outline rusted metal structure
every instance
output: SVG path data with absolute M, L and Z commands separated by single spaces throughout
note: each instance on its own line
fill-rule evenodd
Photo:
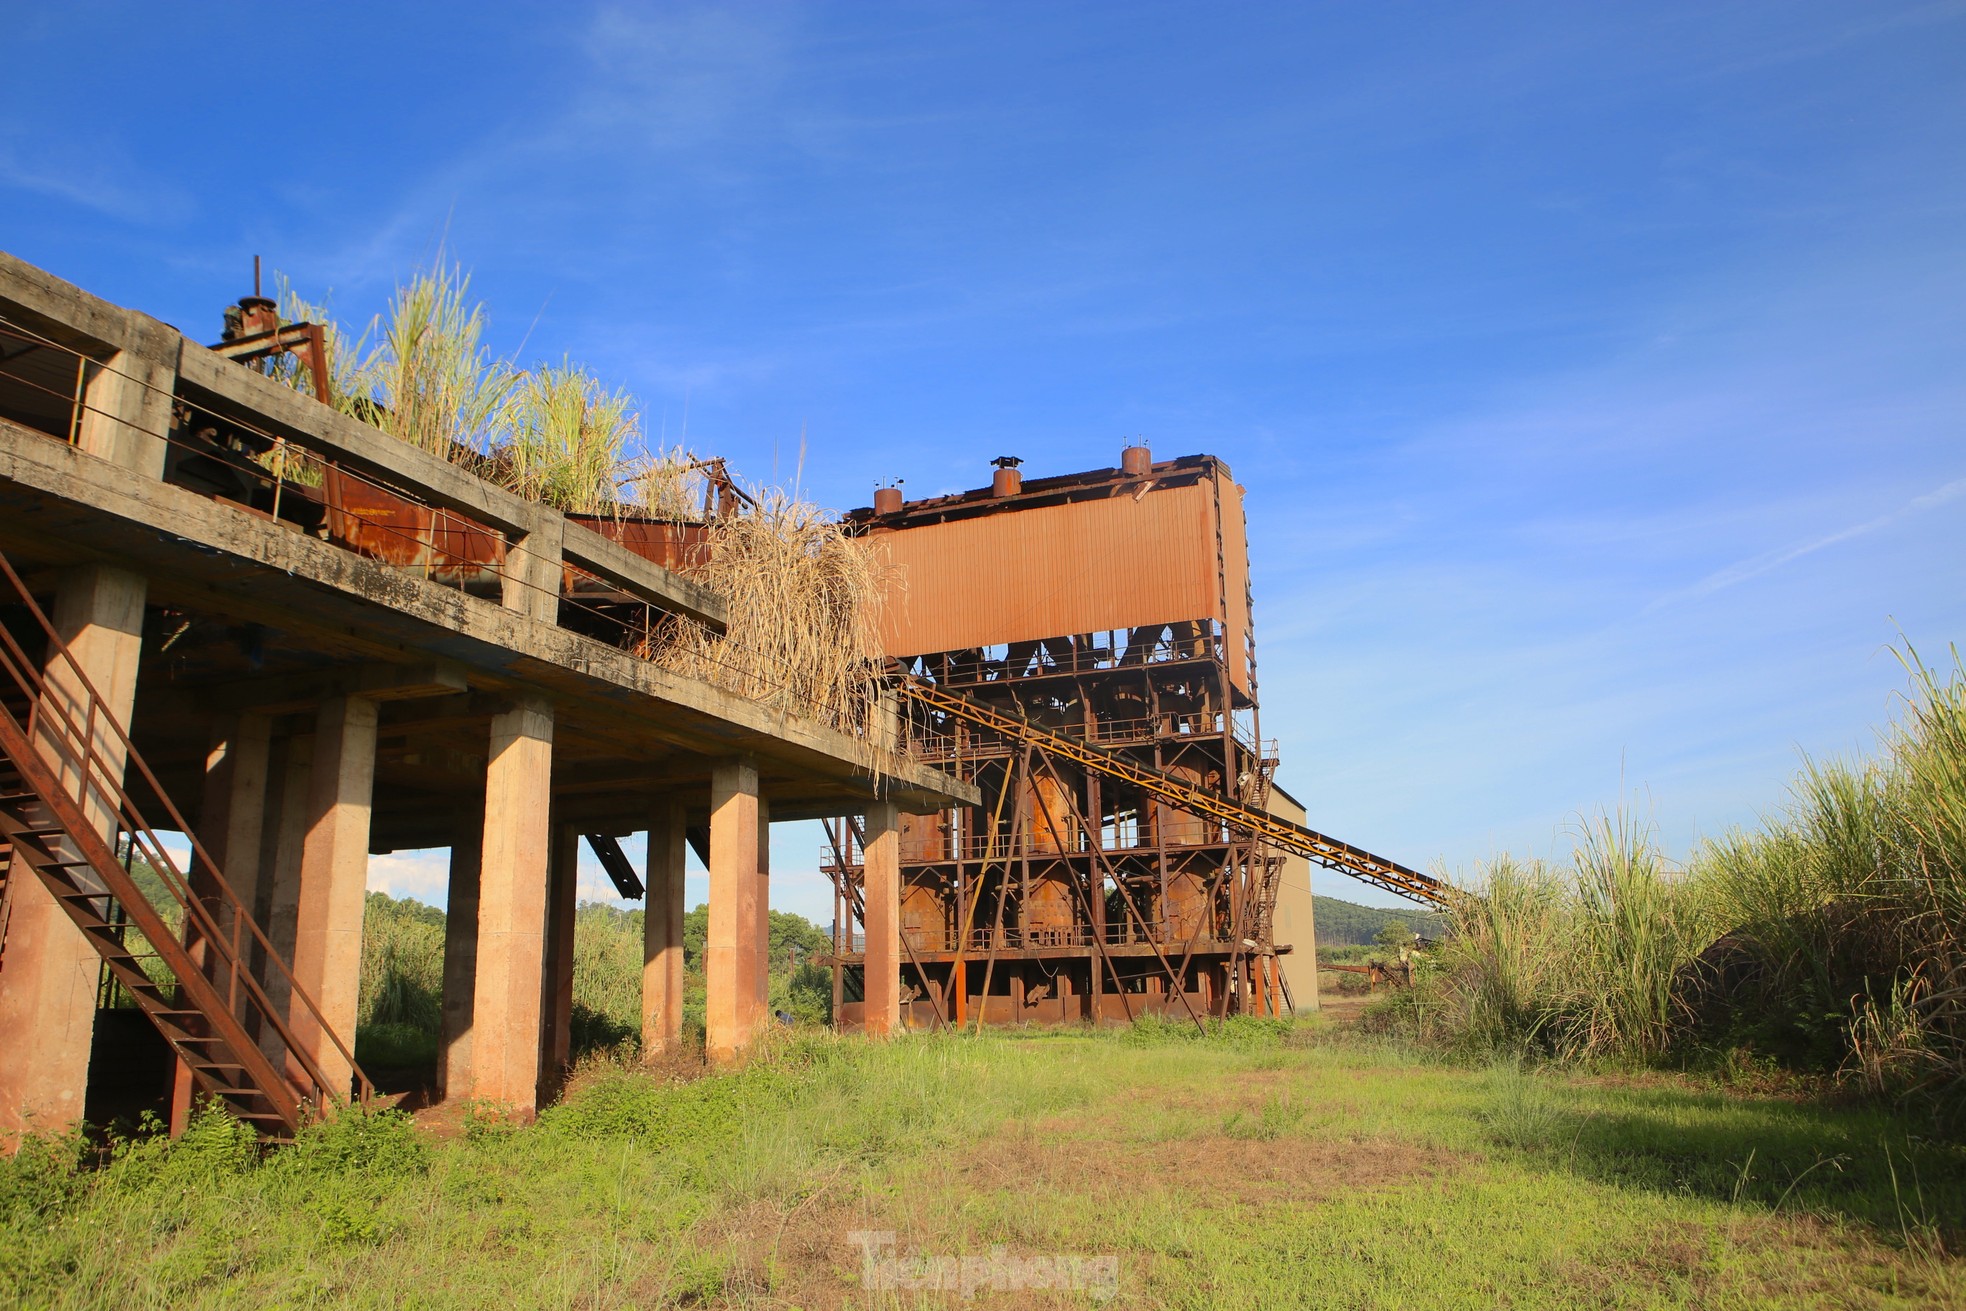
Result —
M 772 705 L 650 659 L 651 637 L 681 624 L 721 632 L 727 602 L 669 569 L 702 547 L 702 525 L 574 517 L 509 493 L 472 467 L 419 450 L 290 386 L 295 356 L 322 378 L 319 331 L 281 322 L 264 296 L 243 299 L 211 347 L 0 253 L 0 1152 L 21 1135 L 161 1104 L 180 1121 L 194 1094 L 217 1097 L 274 1138 L 369 1088 L 353 1057 L 368 857 L 405 848 L 451 849 L 437 1096 L 477 1097 L 524 1116 L 554 1094 L 569 1055 L 576 847 L 585 836 L 621 887 L 645 887 L 644 1044 L 654 1050 L 681 1041 L 683 850 L 700 843 L 711 873 L 705 1036 L 712 1059 L 734 1059 L 766 1020 L 768 823 L 851 813 L 880 850 L 905 812 L 975 802 L 974 790 L 890 749 L 892 738 L 785 695 Z M 625 867 L 616 838 L 649 833 L 647 868 Z M 109 1084 L 138 1089 L 134 1106 L 98 1105 Z M 172 856 L 169 833 L 185 834 L 191 858 Z M 730 498 L 711 470 L 712 514 Z
M 911 1024 L 1121 1021 L 1140 1015 L 1280 1014 L 1315 997 L 1295 996 L 1280 962 L 1294 951 L 1309 959 L 1309 886 L 1302 886 L 1304 941 L 1277 943 L 1273 933 L 1283 858 L 1269 840 L 1319 837 L 1288 823 L 1266 836 L 1253 818 L 1271 810 L 1275 747 L 1261 737 L 1242 495 L 1223 462 L 1207 455 L 1158 462 L 1132 446 L 1115 469 L 1026 481 L 1015 458 L 1000 457 L 989 488 L 908 503 L 891 487 L 847 521 L 892 567 L 896 583 L 882 621 L 885 650 L 902 666 L 913 751 L 980 790 L 981 803 L 904 820 L 900 836 L 901 977 Z M 858 833 L 851 821 L 832 824 L 825 866 L 836 885 L 835 1015 L 843 1028 L 859 1023 L 859 996 L 874 971 L 853 928 L 866 899 Z M 1329 864 L 1343 843 L 1312 856 Z

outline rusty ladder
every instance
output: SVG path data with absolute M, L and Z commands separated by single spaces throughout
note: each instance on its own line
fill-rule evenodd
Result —
M 920 678 L 908 677 L 900 681 L 900 692 L 923 706 L 989 730 L 1015 743 L 1033 745 L 1099 774 L 1123 781 L 1184 810 L 1245 830 L 1276 847 L 1304 857 L 1317 864 L 1434 909 L 1448 905 L 1450 887 L 1431 876 L 1181 780 L 1159 770 L 985 706 Z
M 288 1017 L 305 1013 L 353 1069 L 355 1089 L 364 1101 L 374 1092 L 342 1037 L 334 1032 L 185 822 L 8 560 L 0 554 L 0 579 L 37 623 L 47 643 L 48 666 L 63 671 L 58 691 L 7 628 L 0 626 L 0 853 L 7 857 L 0 912 L 19 897 L 21 880 L 37 878 L 103 959 L 106 969 L 153 1022 L 204 1094 L 274 1141 L 290 1139 L 302 1123 L 350 1101 L 350 1088 L 333 1088 L 311 1052 L 296 1041 Z M 142 815 L 123 782 L 127 768 L 159 799 L 168 826 L 188 836 L 201 877 L 195 889 Z M 254 944 L 290 993 L 291 1011 L 276 1008 L 246 959 Z M 127 927 L 140 933 L 174 982 L 155 981 L 123 940 Z M 154 904 L 132 874 L 136 860 L 148 865 L 163 887 L 162 905 Z M 123 858 L 102 831 L 111 823 L 127 842 Z M 176 913 L 182 937 L 165 914 Z

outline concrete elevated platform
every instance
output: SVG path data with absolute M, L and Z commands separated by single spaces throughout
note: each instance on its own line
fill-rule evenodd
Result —
M 525 501 L 193 342 L 172 329 L 0 254 L 0 546 L 101 683 L 119 683 L 134 744 L 216 856 L 224 877 L 295 957 L 296 976 L 352 1036 L 364 869 L 368 855 L 406 848 L 453 848 L 453 940 L 447 953 L 447 1082 L 526 1111 L 550 1088 L 567 1043 L 575 836 L 662 831 L 651 870 L 649 1041 L 673 1042 L 680 971 L 681 835 L 709 829 L 714 894 L 736 899 L 713 946 L 711 1051 L 733 1056 L 760 1020 L 765 884 L 762 824 L 892 807 L 921 812 L 976 802 L 975 789 L 894 753 L 892 731 L 845 733 L 782 697 L 746 697 L 642 658 L 633 637 L 668 624 L 722 625 L 721 599 L 559 512 Z M 26 882 L 14 881 L 0 976 L 0 1126 L 74 1118 L 91 1028 L 71 986 L 91 964 Z M 273 450 L 408 503 L 495 546 L 477 571 L 408 566 L 357 549 L 288 502 L 320 492 L 258 475 Z M 1 596 L 0 617 L 26 642 L 36 636 Z

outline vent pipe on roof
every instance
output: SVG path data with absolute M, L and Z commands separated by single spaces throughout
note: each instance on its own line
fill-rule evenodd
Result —
M 1021 490 L 1021 476 L 1017 467 L 1023 462 L 1020 457 L 1008 456 L 999 456 L 991 462 L 996 470 L 992 480 L 991 494 L 996 497 L 1007 497 L 1017 495 Z
M 1152 466 L 1152 458 L 1150 448 L 1144 445 L 1130 445 L 1122 449 L 1121 472 L 1128 477 L 1143 477 L 1150 474 Z

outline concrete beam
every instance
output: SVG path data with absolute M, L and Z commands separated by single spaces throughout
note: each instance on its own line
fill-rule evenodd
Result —
M 554 726 L 554 708 L 542 701 L 527 701 L 496 717 L 491 726 L 480 898 L 478 952 L 473 1004 L 471 1062 L 473 1095 L 527 1118 L 536 1110 L 540 1068 L 541 984 L 545 947 L 550 827 L 546 799 L 550 793 Z
M 294 957 L 294 982 L 313 1002 L 320 1016 L 296 1000 L 288 1010 L 296 1044 L 312 1055 L 334 1095 L 346 1096 L 352 1087 L 352 1057 L 358 1008 L 362 933 L 374 775 L 377 707 L 365 697 L 344 697 L 325 702 L 318 711 L 307 803 L 307 830 L 302 850 Z M 330 1031 L 348 1049 L 345 1056 L 329 1037 Z
M 900 805 L 924 811 L 980 802 L 975 787 L 813 722 L 766 709 L 743 697 L 663 668 L 630 653 L 265 522 L 244 510 L 92 460 L 56 441 L 0 419 L 0 503 L 18 500 L 21 492 L 57 501 L 78 535 L 105 552 L 141 550 L 169 569 L 173 593 L 213 612 L 280 626 L 297 633 L 319 631 L 344 647 L 359 646 L 384 659 L 400 658 L 420 646 L 531 694 L 587 703 L 595 712 L 654 740 L 712 757 L 742 752 L 770 762 L 774 771 L 836 781 L 842 789 L 867 789 L 877 769 Z M 330 601 L 359 609 L 363 622 L 327 610 Z M 273 604 L 268 588 L 293 591 L 290 605 Z M 6 515 L 0 513 L 0 542 L 13 542 Z M 31 548 L 47 531 L 41 527 L 24 544 Z M 257 376 L 228 363 L 224 366 L 249 379 Z
M 161 363 L 174 363 L 184 339 L 177 330 L 148 315 L 117 306 L 8 253 L 0 252 L 0 311 L 31 329 L 71 350 L 101 358 L 121 350 Z
M 652 807 L 648 839 L 644 935 L 643 1002 L 643 1049 L 646 1057 L 673 1052 L 681 1040 L 684 981 L 683 921 L 685 912 L 686 813 L 679 799 L 665 796 Z
M 706 945 L 706 1052 L 712 1063 L 729 1064 L 738 1059 L 753 1039 L 757 1022 L 756 983 L 759 806 L 757 770 L 749 761 L 731 761 L 718 766 L 712 774 L 710 829 L 710 884 L 708 939 Z
M 358 697 L 378 703 L 449 697 L 469 691 L 463 668 L 452 664 L 429 662 L 407 665 L 367 662 L 326 673 L 284 676 L 238 681 L 192 693 L 203 704 L 274 715 L 313 710 L 326 700 L 342 697 Z
M 867 940 L 864 956 L 864 1027 L 868 1037 L 885 1038 L 900 1027 L 900 914 L 899 811 L 890 801 L 871 804 L 865 814 L 864 885 L 864 926 Z

